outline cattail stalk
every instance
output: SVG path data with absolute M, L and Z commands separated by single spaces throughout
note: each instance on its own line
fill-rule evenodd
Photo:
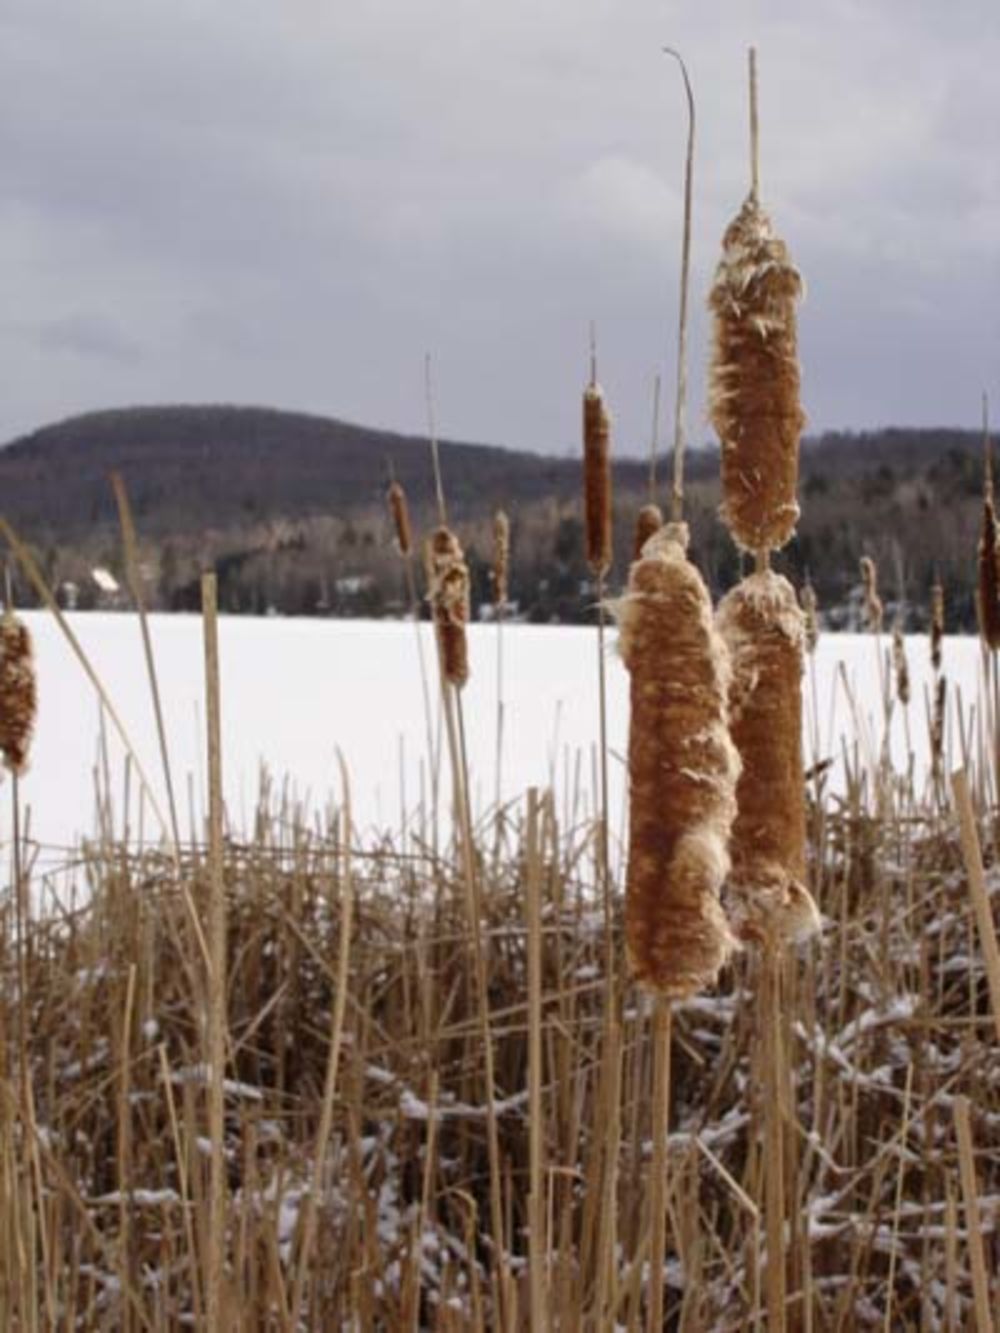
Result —
M 940 579 L 936 577 L 931 590 L 930 630 L 929 634 L 930 644 L 930 654 L 932 669 L 936 673 L 941 671 L 943 655 L 942 651 L 945 628 L 945 614 L 944 591 Z
M 606 574 L 612 564 L 612 492 L 610 462 L 610 439 L 611 421 L 602 389 L 596 381 L 596 355 L 592 349 L 591 377 L 583 395 L 583 432 L 586 559 L 592 574 L 599 580 Z
M 455 807 L 459 826 L 466 913 L 468 918 L 480 1036 L 483 1046 L 487 1150 L 489 1166 L 489 1204 L 494 1253 L 495 1324 L 499 1331 L 507 1328 L 511 1298 L 503 1208 L 494 1054 L 485 950 L 483 940 L 484 908 L 474 852 L 468 764 L 461 690 L 470 675 L 466 631 L 469 614 L 469 572 L 459 540 L 447 525 L 447 511 L 437 443 L 430 356 L 425 357 L 426 401 L 439 524 L 425 545 L 429 600 L 436 629 L 443 709 L 451 761 Z
M 799 515 L 797 496 L 799 441 L 805 418 L 799 400 L 800 377 L 797 353 L 796 305 L 802 294 L 802 279 L 754 194 L 750 195 L 724 235 L 722 258 L 717 269 L 709 303 L 715 317 L 709 391 L 710 418 L 720 439 L 723 494 L 722 516 L 739 547 L 752 552 L 779 549 L 792 537 Z
M 502 817 L 502 760 L 504 717 L 503 660 L 503 622 L 509 595 L 510 535 L 510 521 L 505 511 L 500 509 L 495 512 L 493 524 L 494 548 L 493 581 L 496 628 L 496 685 L 495 828 L 494 865 L 499 857 Z
M 470 576 L 461 545 L 456 535 L 448 527 L 438 527 L 430 536 L 426 549 L 428 596 L 436 628 L 444 679 L 457 690 L 462 690 L 469 677 L 469 661 L 466 629 L 470 613 Z
M 860 559 L 860 568 L 863 590 L 863 618 L 865 627 L 874 634 L 878 635 L 882 631 L 884 619 L 884 607 L 878 592 L 878 569 L 874 561 L 868 555 Z
M 663 514 L 656 500 L 656 478 L 659 431 L 659 414 L 661 379 L 658 373 L 654 380 L 654 401 L 650 448 L 648 491 L 648 502 L 641 507 L 637 516 L 633 552 L 633 560 L 639 559 L 646 541 L 663 524 Z
M 37 709 L 37 688 L 31 635 L 23 621 L 14 614 L 8 594 L 7 606 L 0 621 L 0 755 L 6 768 L 16 776 L 22 775 L 27 766 Z
M 631 567 L 628 589 L 619 608 L 620 652 L 630 676 L 631 715 L 629 740 L 630 822 L 625 924 L 628 953 L 634 975 L 642 985 L 670 999 L 687 998 L 713 983 L 735 944 L 718 898 L 729 866 L 727 843 L 736 808 L 735 786 L 740 763 L 727 729 L 728 656 L 712 622 L 711 602 L 699 572 L 686 558 L 687 529 L 669 524 L 647 544 L 646 555 Z
M 732 661 L 733 680 L 730 695 L 730 728 L 743 765 L 737 792 L 738 809 L 730 847 L 733 865 L 730 883 L 736 897 L 733 908 L 745 936 L 777 943 L 804 938 L 816 930 L 820 918 L 806 886 L 806 822 L 802 752 L 802 694 L 804 618 L 790 583 L 770 569 L 747 577 L 720 602 L 716 619 Z
M 420 616 L 420 608 L 414 566 L 414 539 L 407 497 L 403 486 L 393 477 L 387 492 L 387 504 L 396 539 L 397 550 L 402 558 L 411 618 L 414 625 L 426 731 L 427 757 L 431 790 L 432 830 L 432 846 L 436 853 L 439 816 L 439 748 L 434 741 L 433 713 Z

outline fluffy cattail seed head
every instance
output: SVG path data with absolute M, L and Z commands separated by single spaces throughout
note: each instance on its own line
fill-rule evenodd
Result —
M 588 565 L 596 576 L 609 570 L 612 560 L 611 478 L 610 463 L 610 420 L 602 390 L 596 383 L 591 383 L 585 390 L 583 403 L 584 467 L 586 557 Z
M 728 838 L 735 811 L 735 785 L 740 763 L 729 736 L 726 714 L 729 671 L 727 655 L 713 625 L 711 601 L 699 572 L 686 558 L 687 530 L 683 524 L 668 524 L 647 541 L 643 557 L 631 566 L 626 594 L 617 605 L 620 652 L 630 676 L 629 784 L 630 796 L 629 845 L 625 911 L 626 942 L 631 965 L 639 983 L 667 997 L 685 998 L 712 984 L 736 944 L 720 903 L 720 891 L 729 869 Z
M 870 557 L 865 556 L 860 559 L 860 570 L 863 586 L 863 612 L 866 628 L 875 633 L 881 633 L 884 617 L 884 608 L 877 589 L 878 574 L 877 565 Z
M 388 488 L 387 497 L 388 503 L 396 535 L 397 546 L 401 555 L 407 558 L 412 552 L 412 532 L 406 495 L 402 486 L 394 480 Z
M 984 496 L 982 523 L 978 548 L 978 572 L 976 598 L 978 623 L 983 642 L 993 651 L 1000 647 L 1000 568 L 1000 537 L 995 512 L 992 487 L 988 488 Z
M 443 673 L 447 681 L 459 689 L 468 681 L 469 665 L 466 629 L 470 611 L 470 578 L 463 551 L 456 535 L 448 527 L 441 526 L 434 530 L 426 543 L 426 560 L 428 584 L 428 597 L 437 633 Z
M 501 509 L 495 512 L 493 524 L 494 546 L 494 562 L 493 573 L 494 597 L 497 605 L 503 606 L 509 598 L 510 523 L 506 512 Z
M 641 558 L 646 541 L 663 526 L 663 517 L 662 512 L 656 504 L 650 503 L 643 506 L 638 513 L 636 524 L 633 559 L 637 560 Z
M 37 709 L 37 689 L 31 637 L 26 625 L 8 609 L 0 620 L 0 752 L 7 767 L 13 774 L 21 774 L 26 769 Z
M 801 277 L 753 193 L 725 232 L 722 254 L 708 302 L 714 315 L 714 341 L 710 371 L 709 416 L 721 442 L 722 516 L 737 544 L 749 551 L 779 549 L 792 537 L 799 514 L 797 499 L 799 440 L 805 420 L 800 401 L 796 306 L 803 289 Z
M 818 612 L 818 603 L 814 588 L 808 580 L 800 592 L 800 602 L 803 613 L 804 635 L 806 651 L 811 655 L 815 652 L 818 642 L 819 633 Z
M 930 639 L 930 653 L 932 665 L 935 672 L 940 672 L 942 664 L 942 654 L 945 620 L 944 591 L 939 579 L 935 579 L 931 592 Z
M 802 755 L 802 713 L 801 684 L 804 638 L 803 616 L 790 583 L 769 569 L 746 578 L 720 602 L 716 620 L 731 657 L 733 676 L 729 699 L 731 734 L 743 764 L 737 791 L 737 814 L 731 838 L 733 913 L 746 936 L 786 940 L 802 937 L 807 916 L 818 927 L 819 915 L 805 910 L 813 902 L 806 888 L 806 831 L 805 782 Z
M 900 625 L 896 623 L 893 628 L 892 637 L 892 652 L 897 698 L 904 707 L 909 704 L 911 695 L 910 684 L 910 678 L 904 638 Z

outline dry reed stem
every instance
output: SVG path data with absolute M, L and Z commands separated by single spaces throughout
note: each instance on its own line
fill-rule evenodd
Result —
M 226 1286 L 226 1250 L 227 1170 L 225 1155 L 225 1114 L 224 1091 L 227 1025 L 226 1008 L 227 986 L 227 920 L 223 860 L 223 808 L 221 754 L 221 712 L 216 575 L 210 573 L 202 576 L 201 587 L 205 659 L 207 755 L 209 795 L 209 834 L 208 863 L 210 891 L 207 934 L 210 961 L 205 1059 L 209 1074 L 210 1199 L 206 1288 L 208 1326 L 222 1329 L 228 1321 Z
M 138 540 L 125 484 L 119 473 L 111 472 L 110 480 L 118 509 L 122 534 L 127 581 L 139 616 L 145 661 L 150 688 L 167 797 L 173 842 L 174 863 L 179 865 L 180 851 L 180 832 L 159 683 L 141 578 Z
M 911 697 L 911 686 L 909 670 L 904 638 L 901 627 L 898 622 L 893 626 L 892 639 L 892 655 L 897 697 L 900 703 L 905 707 L 909 705 Z
M 438 637 L 443 672 L 446 681 L 460 690 L 470 677 L 466 628 L 470 614 L 470 577 L 462 548 L 457 537 L 448 527 L 440 526 L 433 532 L 426 545 L 428 596 Z
M 959 1164 L 969 1252 L 973 1281 L 975 1324 L 978 1333 L 995 1333 L 990 1310 L 989 1284 L 983 1246 L 982 1230 L 970 1119 L 969 1098 L 963 1095 L 954 1099 L 953 1112 L 959 1151 Z
M 872 558 L 866 556 L 861 558 L 860 563 L 863 591 L 863 613 L 865 627 L 873 633 L 880 633 L 883 627 L 884 615 L 884 608 L 878 592 L 878 567 Z
M 952 776 L 952 786 L 959 817 L 960 838 L 988 984 L 997 1036 L 1000 1042 L 1000 955 L 988 889 L 986 883 L 973 806 L 966 771 L 958 770 Z
M 732 684 L 729 698 L 731 735 L 743 762 L 737 790 L 738 811 L 732 831 L 730 884 L 735 896 L 734 909 L 744 933 L 792 940 L 805 938 L 819 927 L 819 915 L 806 887 L 806 823 L 802 733 L 803 617 L 790 582 L 769 570 L 748 576 L 722 600 L 715 619 L 732 661 Z
M 585 389 L 583 401 L 585 533 L 587 564 L 595 576 L 602 575 L 609 569 L 612 561 L 611 475 L 610 462 L 610 418 L 600 386 L 593 382 Z
M 387 500 L 395 532 L 398 551 L 404 557 L 409 557 L 412 551 L 413 543 L 412 530 L 407 499 L 405 491 L 400 483 L 393 481 L 387 490 Z
M 643 506 L 638 513 L 636 523 L 633 553 L 633 560 L 641 559 L 645 543 L 663 526 L 663 515 L 658 505 L 650 503 Z
M 16 776 L 26 771 L 37 711 L 37 684 L 31 635 L 27 627 L 14 613 L 9 604 L 0 619 L 0 750 L 5 766 Z
M 329 1045 L 322 1102 L 312 1160 L 313 1187 L 307 1192 L 297 1267 L 291 1301 L 292 1327 L 297 1326 L 305 1284 L 309 1272 L 315 1238 L 317 1205 L 325 1184 L 325 1162 L 331 1140 L 337 1083 L 347 1004 L 354 904 L 353 872 L 351 850 L 353 832 L 351 814 L 350 786 L 342 754 L 337 750 L 343 791 L 342 835 L 339 853 L 343 857 L 340 890 L 340 918 L 335 996 L 331 1016 Z
M 492 575 L 493 579 L 494 599 L 498 607 L 504 606 L 509 599 L 510 530 L 510 522 L 506 513 L 502 508 L 495 512 L 493 521 L 494 559 Z
M 737 544 L 748 551 L 779 549 L 792 537 L 799 514 L 797 499 L 799 440 L 805 419 L 801 406 L 795 306 L 802 293 L 803 283 L 784 242 L 775 235 L 769 219 L 751 193 L 724 235 L 722 255 L 708 302 L 715 316 L 709 391 L 710 417 L 720 439 L 723 494 L 722 516 Z
M 735 786 L 740 764 L 726 725 L 729 665 L 725 648 L 713 625 L 711 602 L 700 573 L 686 558 L 687 526 L 669 524 L 647 543 L 645 556 L 631 567 L 627 592 L 619 604 L 620 652 L 631 677 L 631 714 L 629 738 L 630 823 L 625 918 L 626 942 L 632 967 L 640 984 L 668 998 L 687 998 L 712 983 L 736 945 L 718 899 L 729 865 L 727 842 L 735 811 Z

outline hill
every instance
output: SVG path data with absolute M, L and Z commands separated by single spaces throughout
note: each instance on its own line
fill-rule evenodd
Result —
M 38 430 L 0 449 L 2 511 L 36 548 L 52 583 L 77 582 L 87 603 L 87 570 L 98 563 L 120 572 L 116 515 L 107 475 L 117 469 L 126 480 L 141 535 L 153 604 L 169 607 L 192 605 L 199 569 L 209 560 L 220 567 L 224 604 L 231 610 L 362 613 L 398 609 L 401 582 L 382 508 L 389 465 L 406 488 L 418 526 L 434 519 L 427 441 L 306 414 L 230 406 L 132 408 L 87 414 Z M 804 442 L 802 461 L 803 518 L 799 534 L 781 560 L 796 580 L 807 568 L 823 599 L 846 613 L 861 553 L 873 554 L 882 564 L 889 595 L 922 601 L 936 566 L 949 586 L 953 625 L 970 624 L 972 605 L 969 586 L 981 471 L 981 442 L 972 432 L 899 429 L 828 435 Z M 502 504 L 514 520 L 514 595 L 536 619 L 581 615 L 580 471 L 576 460 L 470 443 L 441 442 L 450 513 L 469 549 L 477 598 L 489 597 L 490 514 Z M 738 575 L 739 560 L 717 519 L 717 456 L 711 448 L 689 452 L 688 511 L 695 555 L 718 591 Z M 615 464 L 618 569 L 624 571 L 629 554 L 632 515 L 645 496 L 647 465 L 635 459 Z M 927 523 L 934 516 L 935 548 L 928 546 Z

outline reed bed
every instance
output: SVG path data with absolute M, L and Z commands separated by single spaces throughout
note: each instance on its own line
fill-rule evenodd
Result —
M 253 842 L 226 841 L 222 869 L 226 903 L 225 1260 L 227 1315 L 239 1328 L 494 1328 L 483 1058 L 459 867 L 451 853 L 434 862 L 385 838 L 348 850 L 338 819 L 324 833 L 298 825 L 291 810 L 261 806 Z M 999 1073 L 987 978 L 955 820 L 906 806 L 872 818 L 857 788 L 812 814 L 810 852 L 824 920 L 823 939 L 787 957 L 782 1019 L 792 1073 L 789 1112 L 801 1129 L 787 1149 L 789 1322 L 814 1328 L 969 1327 L 974 1299 L 971 1240 L 980 1237 L 989 1275 L 1000 1269 Z M 184 898 L 207 914 L 212 881 L 207 847 L 184 846 L 179 880 L 169 857 L 106 844 L 89 846 L 75 873 L 77 894 L 45 902 L 26 930 L 32 982 L 25 998 L 33 1125 L 23 1117 L 13 1048 L 5 1044 L 0 1181 L 3 1328 L 205 1327 L 210 1151 L 201 950 Z M 533 1124 L 544 1146 L 545 1318 L 552 1329 L 592 1327 L 601 1228 L 587 1202 L 609 1114 L 618 1117 L 616 1303 L 622 1326 L 641 1326 L 645 1229 L 640 1201 L 649 1169 L 653 1065 L 649 1005 L 617 968 L 621 1074 L 613 1107 L 602 1074 L 605 940 L 587 869 L 587 830 L 560 827 L 552 798 L 540 796 L 530 839 L 526 804 L 515 811 L 500 863 L 481 857 L 483 928 L 490 952 L 490 996 L 507 1255 L 514 1291 L 507 1327 L 528 1327 L 529 1184 Z M 738 954 L 713 992 L 674 1004 L 666 1327 L 752 1328 L 759 1295 L 762 1106 L 754 1093 L 756 958 Z M 339 1071 L 322 1178 L 313 1177 L 348 892 L 353 898 Z M 953 1118 L 967 1098 L 980 1221 L 971 1232 L 962 1204 L 962 1163 Z M 16 959 L 8 946 L 0 959 L 5 1034 L 16 1030 Z M 306 1271 L 298 1271 L 304 1208 L 313 1190 L 316 1236 Z M 531 1041 L 541 1053 L 536 1124 L 529 1113 Z M 987 894 L 1000 885 L 985 833 Z M 299 1325 L 289 1314 L 295 1285 L 302 1289 Z M 539 969 L 529 988 L 531 948 Z M 539 897 L 532 922 L 529 882 Z

